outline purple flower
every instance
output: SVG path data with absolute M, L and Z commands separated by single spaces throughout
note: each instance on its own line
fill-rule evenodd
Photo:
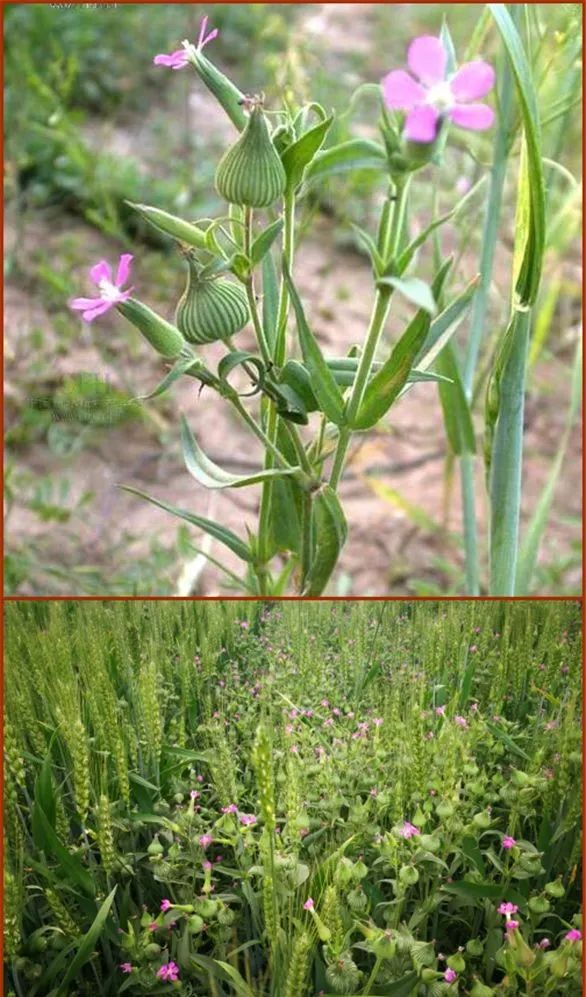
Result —
M 378 728 L 378 727 L 382 726 L 383 722 L 383 718 L 378 717 L 374 717 L 376 718 L 373 718 L 373 722 L 374 726 Z
M 544 938 L 538 943 L 538 947 L 543 950 L 544 950 L 550 947 L 551 943 L 549 939 L 548 938 Z
M 246 814 L 242 813 L 244 814 L 240 814 L 239 819 L 240 823 L 245 826 L 249 826 L 254 824 L 258 821 L 254 814 Z
M 126 962 L 120 965 L 120 968 L 123 973 L 125 973 L 129 974 L 133 972 L 133 967 L 131 963 Z
M 502 841 L 502 847 L 506 850 L 513 848 L 516 844 L 516 840 L 511 836 L 505 836 Z
M 457 973 L 453 969 L 449 968 L 444 972 L 444 980 L 450 984 L 454 982 L 457 978 Z
M 189 62 L 188 52 L 186 48 L 182 48 L 169 54 L 160 54 L 155 56 L 153 60 L 155 65 L 161 65 L 176 70 L 184 68 Z M 213 29 L 206 37 L 205 33 L 207 29 L 208 17 L 204 16 L 201 23 L 197 46 L 198 51 L 220 34 L 218 29 Z
M 204 834 L 198 838 L 200 846 L 205 850 L 208 847 L 213 843 L 213 838 L 210 834 Z
M 238 814 L 238 809 L 237 805 L 232 803 L 226 807 L 221 808 L 223 814 Z
M 120 302 L 128 300 L 133 288 L 123 291 L 122 286 L 128 279 L 130 271 L 130 264 L 133 259 L 132 254 L 122 254 L 120 257 L 115 282 L 113 279 L 110 265 L 104 260 L 100 261 L 90 269 L 89 273 L 91 281 L 98 286 L 99 294 L 98 298 L 75 298 L 70 303 L 70 308 L 77 311 L 82 311 L 82 318 L 88 322 L 103 314 Z
M 498 908 L 498 913 L 499 913 L 508 917 L 509 915 L 514 914 L 518 912 L 518 906 L 509 902 L 503 902 Z
M 580 941 L 582 937 L 581 932 L 576 929 L 571 929 L 564 937 L 564 941 L 575 942 Z
M 309 897 L 303 906 L 305 910 L 310 910 L 310 911 L 314 909 L 314 900 L 310 897 Z
M 201 794 L 197 791 L 195 790 L 191 790 L 190 793 L 190 798 L 194 800 L 199 798 Z
M 172 961 L 167 964 L 163 964 L 159 969 L 156 975 L 159 978 L 166 981 L 174 982 L 178 980 L 179 972 L 179 967 Z
M 154 932 L 158 930 L 159 926 L 156 921 L 152 921 L 147 929 L 151 932 Z
M 419 829 L 409 822 L 405 821 L 399 833 L 403 838 L 408 839 L 420 834 Z
M 515 930 L 519 927 L 519 921 L 512 919 L 507 919 L 506 924 L 506 931 L 511 932 Z
M 446 709 L 445 705 L 443 705 L 435 708 L 435 714 L 438 716 L 445 716 Z
M 457 715 L 454 718 L 454 722 L 460 727 L 465 729 L 468 728 L 468 722 L 463 716 Z
M 169 910 L 170 909 L 172 905 L 170 901 L 166 898 L 161 901 L 160 907 L 161 911 L 165 912 Z
M 446 115 L 455 125 L 472 130 L 485 130 L 493 125 L 494 113 L 490 107 L 484 104 L 474 103 L 477 98 L 484 97 L 494 85 L 495 74 L 491 66 L 483 61 L 475 61 L 463 64 L 452 76 L 447 76 L 448 54 L 440 39 L 434 36 L 421 36 L 414 39 L 408 48 L 407 62 L 410 73 L 403 70 L 395 70 L 386 75 L 382 81 L 384 99 L 390 109 L 406 112 L 405 135 L 409 141 L 424 143 L 433 142 L 437 135 L 440 119 Z

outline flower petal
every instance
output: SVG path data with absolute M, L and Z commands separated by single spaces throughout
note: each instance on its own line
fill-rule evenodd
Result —
M 494 86 L 495 74 L 493 67 L 485 62 L 479 60 L 471 62 L 464 63 L 450 80 L 450 85 L 456 101 L 471 101 L 485 96 Z
M 201 49 L 202 48 L 217 37 L 219 34 L 219 29 L 216 28 L 211 31 L 209 35 L 205 38 L 201 45 Z
M 454 124 L 467 129 L 480 131 L 485 130 L 491 127 L 494 121 L 494 111 L 488 105 L 480 104 L 461 104 L 455 106 L 448 111 L 448 115 Z
M 407 116 L 405 126 L 405 136 L 409 141 L 421 143 L 429 143 L 434 141 L 437 133 L 437 125 L 439 117 L 438 111 L 430 105 L 421 105 L 410 111 Z
M 160 54 L 155 56 L 153 60 L 155 65 L 162 65 L 174 69 L 180 69 L 187 65 L 188 59 L 184 49 L 180 49 L 168 54 Z
M 416 82 L 410 74 L 403 70 L 396 70 L 387 74 L 381 82 L 386 105 L 391 109 L 409 111 L 425 100 L 426 91 L 420 84 Z
M 408 49 L 407 59 L 408 67 L 415 76 L 425 85 L 430 86 L 445 80 L 447 61 L 447 53 L 440 39 L 434 36 L 420 36 L 412 41 Z
M 95 307 L 98 304 L 103 300 L 100 298 L 87 298 L 81 297 L 73 299 L 69 303 L 69 307 L 75 310 L 84 310 Z
M 96 284 L 98 284 L 103 280 L 112 281 L 112 274 L 110 265 L 106 261 L 102 260 L 92 267 L 89 272 L 91 280 Z
M 204 15 L 201 22 L 198 40 L 198 47 L 201 47 L 204 40 L 208 22 L 208 18 L 207 15 Z
M 94 307 L 83 312 L 82 316 L 85 321 L 90 322 L 95 318 L 105 313 L 113 306 L 114 302 L 101 300 Z
M 133 255 L 129 254 L 122 254 L 120 257 L 115 284 L 120 288 L 128 279 L 130 271 L 130 265 L 133 259 Z

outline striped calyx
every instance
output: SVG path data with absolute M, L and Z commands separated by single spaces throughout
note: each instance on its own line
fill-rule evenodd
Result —
M 245 292 L 242 286 L 218 277 L 201 277 L 201 268 L 192 254 L 186 256 L 188 267 L 187 286 L 177 306 L 175 317 L 176 325 L 188 342 L 195 344 L 202 344 L 226 340 L 244 327 L 249 319 L 249 309 Z
M 223 156 L 217 168 L 215 179 L 216 187 L 220 195 L 230 203 L 256 208 L 269 206 L 284 193 L 286 182 L 286 174 L 280 158 L 271 139 L 264 114 L 260 102 L 254 102 L 245 129 L 237 141 Z

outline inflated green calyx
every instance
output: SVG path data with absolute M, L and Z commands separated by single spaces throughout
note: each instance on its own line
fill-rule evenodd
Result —
M 202 344 L 226 340 L 243 328 L 249 320 L 249 310 L 245 292 L 242 286 L 220 277 L 203 275 L 201 266 L 192 254 L 186 254 L 188 269 L 187 286 L 177 306 L 175 317 L 176 325 L 188 342 L 195 344 Z
M 270 136 L 261 101 L 250 101 L 250 115 L 245 129 L 234 145 L 224 154 L 217 168 L 215 179 L 216 187 L 220 195 L 230 203 L 256 208 L 268 207 L 284 193 L 286 180 L 284 168 Z

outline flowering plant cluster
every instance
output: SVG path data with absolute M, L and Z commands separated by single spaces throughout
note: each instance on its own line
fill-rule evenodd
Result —
M 193 223 L 147 204 L 133 205 L 144 219 L 173 240 L 186 268 L 186 285 L 171 322 L 156 313 L 128 287 L 132 255 L 122 254 L 115 273 L 104 259 L 90 269 L 97 296 L 73 298 L 70 306 L 90 323 L 113 309 L 137 327 L 170 368 L 152 395 L 166 393 L 178 379 L 193 379 L 202 407 L 209 391 L 217 392 L 261 445 L 260 467 L 250 474 L 233 474 L 210 459 L 195 438 L 187 418 L 182 418 L 180 434 L 186 468 L 198 484 L 213 490 L 262 485 L 258 522 L 245 539 L 194 509 L 178 509 L 169 497 L 142 497 L 209 534 L 242 563 L 236 582 L 249 593 L 277 595 L 293 590 L 308 597 L 322 594 L 330 581 L 347 538 L 347 523 L 339 492 L 353 436 L 376 427 L 407 392 L 439 389 L 450 450 L 463 461 L 467 582 L 472 595 L 479 589 L 471 496 L 474 489 L 470 461 L 477 449 L 471 409 L 472 382 L 464 384 L 450 341 L 473 300 L 482 274 L 456 295 L 449 293 L 453 258 L 438 256 L 438 228 L 469 208 L 474 191 L 466 192 L 447 214 L 417 228 L 410 196 L 412 175 L 428 165 L 441 170 L 450 128 L 471 135 L 492 129 L 496 115 L 489 103 L 496 79 L 492 66 L 479 57 L 458 66 L 447 27 L 439 35 L 414 38 L 407 51 L 407 70 L 396 68 L 383 77 L 379 88 L 380 142 L 355 139 L 335 145 L 326 144 L 336 116 L 314 101 L 298 107 L 290 95 L 282 107 L 268 109 L 263 95 L 245 95 L 210 62 L 207 46 L 218 36 L 204 18 L 197 41 L 152 59 L 160 71 L 194 71 L 240 134 L 218 163 L 214 184 L 227 209 L 218 217 Z M 380 174 L 386 189 L 376 233 L 356 233 L 372 265 L 372 309 L 369 325 L 347 356 L 327 356 L 313 330 L 295 281 L 296 209 L 314 183 L 366 164 Z M 513 495 L 518 467 L 492 495 L 494 522 L 491 551 L 496 559 L 491 591 L 509 593 L 516 560 L 518 501 Z M 485 460 L 489 480 L 500 415 L 499 384 L 505 369 L 493 370 L 486 427 Z M 387 320 L 396 295 L 408 301 L 416 313 L 389 349 L 384 340 Z M 421 247 L 435 245 L 434 275 L 428 284 L 415 274 Z M 215 368 L 205 347 L 219 342 L 226 350 Z M 500 538 L 504 523 L 516 540 L 505 558 Z M 246 327 L 253 331 L 255 347 L 244 349 L 237 337 Z M 513 38 L 515 27 L 505 14 L 500 29 Z M 498 475 L 502 458 L 495 452 L 494 475 Z
M 63 997 L 180 993 L 188 997 L 315 997 L 319 994 L 403 993 L 405 997 L 577 994 L 582 944 L 579 885 L 580 607 L 563 604 L 335 604 L 321 603 L 120 604 L 106 621 L 93 604 L 58 605 L 41 624 L 53 657 L 46 676 L 31 668 L 38 655 L 39 631 L 26 604 L 8 616 L 9 702 L 25 720 L 19 729 L 6 726 L 6 811 L 21 822 L 7 821 L 6 961 L 13 992 L 48 997 L 54 972 L 61 971 Z

